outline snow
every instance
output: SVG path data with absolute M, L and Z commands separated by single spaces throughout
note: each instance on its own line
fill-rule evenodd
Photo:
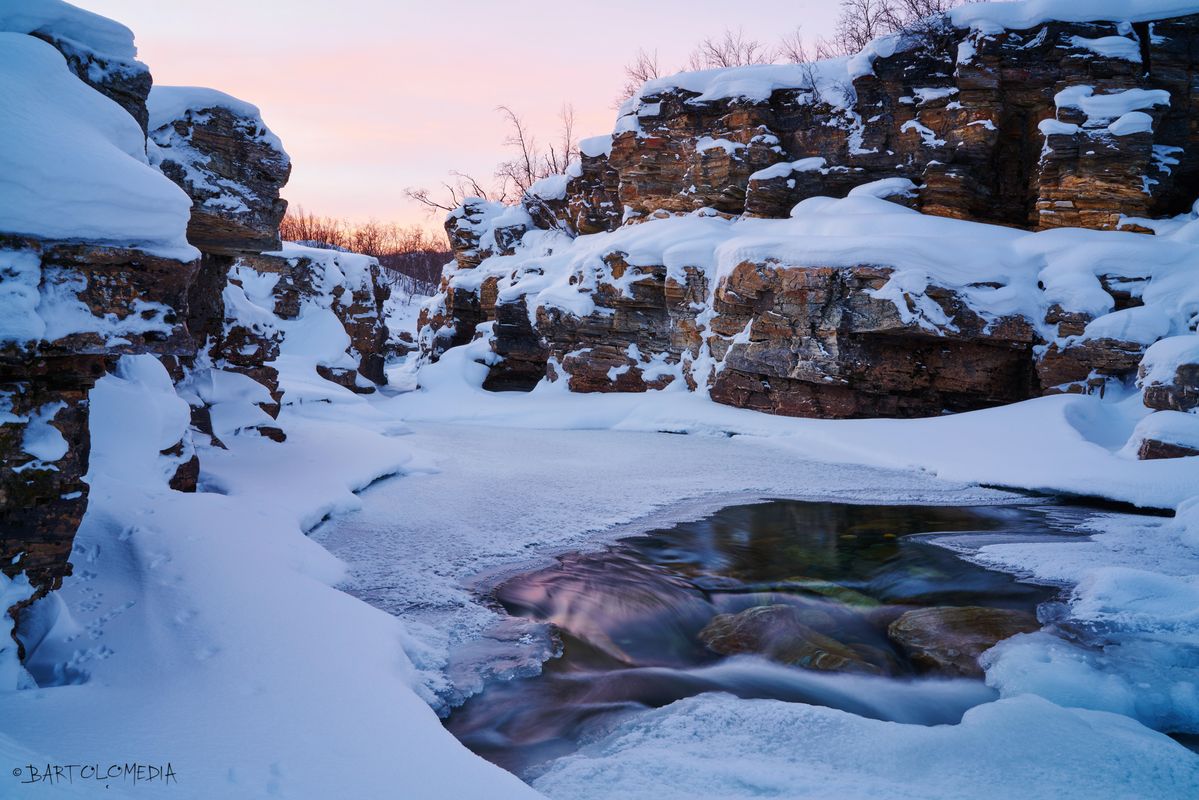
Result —
M 33 684 L 18 658 L 16 642 L 6 633 L 12 630 L 13 622 L 8 612 L 9 608 L 18 603 L 26 601 L 33 595 L 34 590 L 23 572 L 12 579 L 0 572 L 0 632 L 5 632 L 0 638 L 0 694 L 28 688 Z M 0 750 L 4 746 L 0 741 Z
M 1150 90 L 1135 88 L 1096 96 L 1093 86 L 1085 85 L 1075 85 L 1058 92 L 1054 98 L 1057 109 L 1072 108 L 1081 110 L 1092 122 L 1098 122 L 1111 120 L 1136 111 L 1160 105 L 1170 105 L 1170 93 L 1164 90 Z
M 258 107 L 221 92 L 208 88 L 154 85 L 146 102 L 149 113 L 149 162 L 160 169 L 167 160 L 178 166 L 190 188 L 190 194 L 203 196 L 203 205 L 214 210 L 236 213 L 249 213 L 252 204 L 259 200 L 253 190 L 238 182 L 223 176 L 209 167 L 214 157 L 196 149 L 190 135 L 181 134 L 173 127 L 177 120 L 205 123 L 214 109 L 224 109 L 244 121 L 238 125 L 244 135 L 277 151 L 286 162 L 288 157 L 280 139 L 264 124 Z
M 612 135 L 602 135 L 582 139 L 579 143 L 579 150 L 582 155 L 592 158 L 605 157 L 610 156 L 612 148 Z
M 622 109 L 615 133 L 637 129 L 636 117 L 657 116 L 661 105 L 652 99 L 668 93 L 681 91 L 694 95 L 686 101 L 692 104 L 713 103 L 733 99 L 766 101 L 775 90 L 798 89 L 835 106 L 844 106 L 845 88 L 851 84 L 850 57 L 840 57 L 804 64 L 781 64 L 755 65 L 681 73 L 648 81 L 642 87 L 638 95 Z M 867 64 L 891 45 L 880 42 L 869 58 L 857 57 Z
M 666 266 L 667 275 L 682 283 L 687 267 L 705 272 L 711 286 L 746 260 L 793 266 L 852 266 L 866 264 L 894 267 L 890 279 L 874 296 L 892 300 L 902 320 L 938 331 L 946 326 L 943 312 L 925 293 L 929 286 L 952 288 L 988 323 L 1012 315 L 1024 317 L 1048 342 L 1057 340 L 1057 328 L 1044 322 L 1047 309 L 1054 304 L 1095 317 L 1080 338 L 1113 338 L 1149 344 L 1161 337 L 1188 332 L 1199 301 L 1199 288 L 1191 277 L 1198 253 L 1193 242 L 1199 230 L 1194 220 L 1154 237 L 1122 232 L 1060 229 L 1033 233 L 997 226 L 923 215 L 870 194 L 910 189 L 909 185 L 892 182 L 867 187 L 844 199 L 810 198 L 797 205 L 788 220 L 747 219 L 729 220 L 697 214 L 661 219 L 575 239 L 539 231 L 528 231 L 514 255 L 488 257 L 475 269 L 448 272 L 451 286 L 470 288 L 493 276 L 497 278 L 499 303 L 527 298 L 531 321 L 538 306 L 558 308 L 583 317 L 595 309 L 590 291 L 602 280 L 625 292 L 638 275 L 631 269 L 620 280 L 612 279 L 603 256 L 620 251 L 630 266 Z M 1115 302 L 1098 278 L 1105 275 L 1146 282 L 1142 307 L 1114 311 Z M 767 176 L 794 168 L 794 164 L 769 168 Z M 501 209 L 488 210 L 489 220 L 500 219 Z M 972 253 L 966 262 L 959 254 Z
M 59 0 L 0 0 L 0 31 L 25 34 L 43 34 L 88 51 L 100 58 L 131 62 L 137 54 L 132 31 L 115 21 Z
M 1199 365 L 1199 335 L 1192 334 L 1165 338 L 1151 345 L 1147 350 L 1141 362 L 1143 372 L 1138 382 L 1144 386 L 1174 384 L 1179 368 L 1185 365 Z
M 926 104 L 950 97 L 954 95 L 958 94 L 959 90 L 955 87 L 922 87 L 913 90 L 913 95 L 919 104 Z
M 708 136 L 704 136 L 697 139 L 695 147 L 696 151 L 701 154 L 712 149 L 721 149 L 728 155 L 732 156 L 736 154 L 738 150 L 745 149 L 746 145 L 741 143 L 733 142 L 727 139 L 721 138 L 713 138 Z
M 1068 22 L 1112 21 L 1121 22 L 1135 22 L 1169 18 L 1199 13 L 1199 4 L 1191 0 L 1089 0 L 1083 4 L 1075 0 L 1017 0 L 1013 2 L 994 2 L 963 5 L 950 10 L 950 18 L 957 27 L 970 28 L 989 34 L 996 34 L 1006 30 L 1026 30 L 1052 20 Z
M 1131 455 L 1135 454 L 1141 443 L 1148 439 L 1181 446 L 1199 452 L 1199 415 L 1170 410 L 1161 410 L 1146 417 L 1134 430 L 1125 451 Z
M 43 406 L 29 415 L 28 424 L 23 434 L 22 450 L 42 462 L 56 462 L 68 453 L 68 443 L 52 422 L 59 411 L 66 407 L 66 403 L 60 401 Z
M 182 797 L 381 796 L 400 788 L 417 796 L 532 798 L 536 793 L 462 748 L 439 724 L 433 712 L 413 689 L 415 670 L 401 647 L 408 636 L 397 620 L 330 587 L 344 574 L 339 562 L 302 534 L 327 514 L 359 506 L 351 491 L 403 468 L 409 457 L 397 423 L 334 404 L 284 408 L 280 422 L 290 434 L 282 445 L 254 436 L 230 437 L 227 451 L 204 451 L 206 492 L 187 494 L 169 491 L 159 449 L 180 438 L 189 414 L 162 366 L 151 356 L 130 356 L 91 393 L 92 447 L 90 508 L 75 543 L 75 573 L 55 596 L 61 607 L 39 605 L 46 630 L 26 662 L 40 689 L 0 692 L 0 716 L 9 721 L 0 747 L 7 764 L 39 763 L 34 752 L 103 763 L 170 762 L 180 778 L 174 792 Z M 313 738 L 279 732 L 320 730 L 319 759 Z M 0 656 L 11 680 L 11 655 Z M 331 764 L 353 764 L 351 770 L 329 769 Z
M 1199 416 L 1146 410 L 1133 387 L 1112 387 L 1106 396 L 1065 395 L 936 419 L 836 421 L 775 417 L 720 405 L 678 387 L 640 394 L 576 395 L 545 381 L 529 394 L 483 392 L 489 333 L 430 364 L 393 365 L 394 383 L 417 390 L 362 397 L 318 377 L 316 365 L 353 366 L 332 294 L 368 285 L 373 259 L 285 243 L 279 256 L 312 259 L 317 292 L 290 321 L 273 314 L 274 277 L 235 263 L 224 295 L 231 320 L 280 338 L 283 444 L 255 435 L 268 394 L 257 382 L 200 361 L 179 389 L 153 356 L 125 356 L 91 393 L 90 503 L 63 588 L 28 611 L 26 673 L 0 635 L 0 756 L 11 765 L 66 759 L 172 762 L 182 797 L 538 797 L 537 792 L 466 751 L 440 724 L 434 711 L 479 689 L 483 680 L 536 672 L 548 651 L 533 641 L 522 663 L 491 663 L 470 648 L 500 617 L 468 591 L 481 572 L 517 569 L 566 548 L 578 549 L 741 502 L 772 496 L 866 502 L 972 504 L 1028 501 L 990 486 L 1103 497 L 1176 512 L 1174 519 L 1095 514 L 1090 539 L 957 546 L 979 563 L 1068 588 L 1044 632 L 1012 638 L 986 654 L 987 680 L 1001 699 L 972 708 L 959 725 L 903 725 L 810 705 L 703 695 L 629 717 L 617 730 L 550 766 L 533 784 L 552 798 L 830 797 L 1190 797 L 1199 781 L 1199 759 L 1158 731 L 1199 731 L 1199 579 L 1199 458 L 1144 462 L 1130 458 L 1126 443 Z M 1081 230 L 1023 231 L 920 215 L 881 198 L 911 191 L 911 182 L 891 179 L 797 205 L 789 220 L 734 220 L 698 213 L 576 238 L 531 229 L 511 256 L 497 256 L 496 230 L 530 224 L 522 208 L 480 204 L 480 267 L 448 273 L 452 285 L 469 287 L 500 276 L 499 297 L 586 314 L 595 308 L 587 291 L 609 276 L 602 256 L 620 250 L 632 267 L 616 287 L 626 291 L 639 266 L 701 269 L 711 286 L 746 258 L 799 266 L 881 264 L 895 269 L 879 293 L 915 323 L 941 330 L 948 320 L 926 301 L 929 285 L 953 287 L 986 320 L 1021 314 L 1052 340 L 1043 312 L 1054 302 L 1095 317 L 1081 338 L 1112 336 L 1150 344 L 1143 385 L 1172 380 L 1179 364 L 1194 362 L 1199 224 L 1193 214 L 1161 226 L 1158 236 Z M 0 34 L 0 99 L 16 124 L 0 128 L 0 230 L 21 216 L 95 236 L 194 258 L 181 239 L 190 202 L 146 164 L 135 122 L 69 74 L 54 49 L 25 35 Z M 79 329 L 72 284 L 25 251 L 0 252 L 0 337 L 20 343 Z M 656 91 L 678 86 L 706 100 L 760 96 L 804 77 L 797 67 L 764 67 L 663 78 Z M 954 19 L 982 30 L 1045 13 L 1138 15 L 1168 3 L 1099 1 L 1086 9 L 1048 0 L 959 8 Z M 160 451 L 187 442 L 191 400 L 209 403 L 224 450 L 196 437 L 203 465 L 198 494 L 169 491 L 173 462 Z M 1153 97 L 1097 97 L 1074 88 L 1065 100 L 1120 130 L 1142 127 Z M 22 447 L 40 460 L 63 455 L 53 403 L 31 412 Z M 819 66 L 819 92 L 901 42 L 884 42 L 854 60 Z M 1117 311 L 1100 275 L 1140 282 L 1142 306 Z M 213 100 L 190 90 L 160 95 L 162 118 Z M 27 580 L 0 576 L 0 609 L 30 595 Z M 6 26 L 26 11 L 62 10 L 50 2 L 0 5 Z M 97 47 L 116 47 L 69 13 L 63 23 Z M 637 99 L 623 124 L 658 111 Z M 79 189 L 102 209 L 59 195 Z M 0 421 L 17 419 L 0 393 Z
M 600 742 L 557 762 L 533 784 L 555 800 L 621 798 L 654 800 L 764 796 L 799 798 L 847 797 L 928 798 L 1006 798 L 1014 796 L 1081 800 L 1098 796 L 1134 800 L 1148 791 L 1161 799 L 1189 797 L 1199 776 L 1199 759 L 1181 757 L 1178 744 L 1121 716 L 1102 712 L 1065 709 L 1031 696 L 985 704 L 968 711 L 960 725 L 924 727 L 877 721 L 826 708 L 767 700 L 742 700 L 718 693 L 683 700 L 633 718 Z
M 757 171 L 750 175 L 749 180 L 769 180 L 779 178 L 785 178 L 796 172 L 807 172 L 824 170 L 827 163 L 823 157 L 809 157 L 790 162 L 781 162 Z
M 532 184 L 527 192 L 531 195 L 546 200 L 565 200 L 569 177 L 565 174 L 546 176 Z
M 869 502 L 981 504 L 1016 500 L 977 482 L 1087 492 L 1163 507 L 1179 503 L 1199 485 L 1199 460 L 1132 462 L 1096 440 L 1116 439 L 1139 418 L 1130 405 L 1090 396 L 1053 397 L 993 410 L 927 420 L 826 421 L 774 417 L 722 406 L 683 390 L 624 395 L 576 395 L 546 383 L 530 394 L 483 392 L 482 340 L 419 369 L 420 391 L 364 399 L 330 391 L 325 402 L 285 402 L 278 422 L 289 434 L 283 445 L 244 432 L 227 438 L 228 451 L 201 447 L 203 492 L 190 496 L 165 489 L 166 465 L 158 453 L 187 427 L 186 406 L 157 360 L 127 356 L 93 393 L 92 504 L 76 544 L 76 573 L 40 612 L 45 630 L 28 663 L 42 689 L 0 693 L 0 717 L 24 722 L 0 740 L 0 754 L 88 752 L 96 760 L 169 759 L 180 776 L 181 796 L 381 796 L 400 786 L 416 796 L 533 797 L 532 790 L 468 753 L 442 728 L 431 708 L 477 690 L 483 678 L 529 673 L 547 654 L 533 643 L 525 663 L 480 662 L 469 645 L 498 618 L 465 588 L 480 570 L 506 568 L 768 495 Z M 1179 746 L 1125 715 L 1065 708 L 1031 696 L 1013 696 L 972 710 L 962 725 L 932 727 L 871 721 L 842 711 L 707 695 L 634 717 L 610 738 L 555 766 L 535 784 L 554 797 L 576 797 L 586 774 L 608 776 L 587 786 L 587 796 L 635 796 L 651 785 L 656 796 L 734 796 L 748 786 L 847 796 L 883 785 L 925 797 L 985 796 L 1001 777 L 1060 796 L 1121 796 L 1114 788 L 1134 780 L 1170 798 L 1195 779 L 1195 759 Z M 1167 553 L 1149 562 L 1151 538 L 1121 522 L 1119 546 L 1080 550 L 1073 575 L 1085 576 L 1085 561 L 1161 573 L 1199 569 Z M 1078 614 L 1106 615 L 1146 585 L 1091 582 L 1079 591 Z M 362 275 L 370 260 L 321 250 L 325 287 Z M 327 345 L 303 331 L 287 352 L 310 369 Z M 1153 694 L 1128 682 L 1129 707 L 1154 722 Z M 725 219 L 696 217 L 663 231 L 728 229 Z M 207 397 L 236 399 L 242 389 L 216 378 Z M 1136 623 L 1170 608 L 1131 603 Z M 320 730 L 319 759 L 311 737 L 279 735 L 287 730 Z M 245 297 L 261 303 L 269 288 L 249 280 Z M 1025 562 L 1064 565 L 1063 557 L 1032 552 Z M 382 475 L 401 475 L 354 495 Z M 309 255 L 307 249 L 287 245 L 284 255 Z M 345 586 L 376 608 L 331 587 Z M 412 363 L 392 371 L 400 384 Z M 304 537 L 330 513 L 339 517 Z
M 1109 58 L 1117 58 L 1140 64 L 1142 59 L 1139 43 L 1134 39 L 1124 36 L 1110 36 L 1095 38 L 1086 38 L 1075 35 L 1070 38 L 1069 42 L 1072 47 L 1086 50 L 1097 55 Z
M 62 55 L 47 43 L 25 34 L 0 33 L 0 103 L 6 110 L 6 124 L 0 127 L 0 231 L 39 238 L 90 242 L 139 248 L 166 257 L 191 260 L 199 255 L 184 237 L 192 203 L 185 193 L 147 163 L 144 138 L 136 121 L 118 105 L 86 85 L 70 72 Z
M 1139 133 L 1153 133 L 1153 117 L 1141 111 L 1132 111 L 1124 114 L 1108 125 L 1108 131 L 1115 136 L 1124 136 Z
M 857 186 L 850 190 L 848 194 L 849 197 L 867 197 L 884 198 L 897 196 L 910 197 L 914 196 L 917 187 L 910 179 L 898 177 L 881 179 Z

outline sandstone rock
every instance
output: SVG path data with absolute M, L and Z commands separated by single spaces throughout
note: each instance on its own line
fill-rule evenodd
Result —
M 578 234 L 587 234 L 614 230 L 621 224 L 622 210 L 619 200 L 619 173 L 610 165 L 611 137 L 602 137 L 603 141 L 589 140 L 581 143 L 580 161 L 577 175 L 572 175 L 566 189 L 567 221 Z
M 821 624 L 823 612 L 786 605 L 757 606 L 739 613 L 717 615 L 699 634 L 701 641 L 710 649 L 723 655 L 746 654 L 760 654 L 778 662 L 816 670 L 882 674 L 885 667 L 868 659 L 873 651 L 860 652 L 814 629 L 809 623 Z
M 885 283 L 891 271 L 886 268 L 785 268 L 775 265 L 746 262 L 738 266 L 716 292 L 712 353 L 725 363 L 712 388 L 712 398 L 728 404 L 789 415 L 831 417 L 936 415 L 944 410 L 961 410 L 1015 401 L 1037 395 L 1031 347 L 1036 335 L 1025 321 L 1013 319 L 988 328 L 951 291 L 932 288 L 927 292 L 954 323 L 942 333 L 902 320 L 893 302 L 869 295 Z M 736 340 L 748 331 L 748 341 Z
M 466 199 L 463 205 L 447 216 L 445 228 L 458 268 L 467 269 L 475 267 L 484 259 L 492 255 L 507 255 L 512 253 L 514 245 L 519 242 L 524 233 L 533 227 L 533 220 L 523 208 L 518 206 L 510 207 L 477 198 Z
M 194 200 L 188 231 L 188 240 L 207 254 L 233 255 L 277 250 L 280 246 L 279 226 L 288 205 L 278 194 L 290 177 L 291 162 L 278 139 L 265 127 L 255 107 L 217 92 L 180 87 L 155 87 L 151 100 L 153 114 L 149 153 L 152 162 Z
M 1138 368 L 1138 383 L 1142 386 L 1144 403 L 1147 407 L 1159 410 L 1192 411 L 1199 409 L 1199 336 L 1194 334 L 1167 338 L 1155 343 L 1146 353 Z
M 1138 459 L 1147 460 L 1178 458 L 1199 455 L 1199 413 L 1187 413 L 1171 410 L 1161 410 L 1150 414 L 1138 423 L 1125 450 L 1134 450 Z
M 925 669 L 955 676 L 982 677 L 983 673 L 977 662 L 979 656 L 1000 641 L 1017 634 L 1037 631 L 1040 626 L 1031 614 L 1014 610 L 979 607 L 931 607 L 907 611 L 889 626 L 888 634 L 908 655 L 914 664 Z
M 810 90 L 798 70 L 795 87 L 779 86 L 766 98 L 722 97 L 703 99 L 694 91 L 666 84 L 657 93 L 636 99 L 620 120 L 609 152 L 593 151 L 567 188 L 568 218 L 580 233 L 614 229 L 622 206 L 638 217 L 710 207 L 728 213 L 784 217 L 796 202 L 816 195 L 841 196 L 855 186 L 891 176 L 911 179 L 921 187 L 916 205 L 926 213 L 1026 227 L 1118 227 L 1122 217 L 1161 216 L 1189 209 L 1188 189 L 1199 171 L 1199 160 L 1193 156 L 1199 135 L 1189 123 L 1198 105 L 1189 88 L 1199 36 L 1199 15 L 1155 22 L 1153 35 L 1130 32 L 1112 23 L 1052 23 L 991 36 L 959 29 L 946 47 L 914 47 L 874 61 L 872 74 L 856 78 L 844 98 Z M 1170 103 L 1149 107 L 1152 130 L 1118 135 L 1108 131 L 1109 120 L 1089 119 L 1055 105 L 1056 94 L 1072 86 L 1090 86 L 1100 95 L 1136 88 L 1168 92 Z M 762 168 L 819 159 L 823 165 L 765 177 L 753 177 Z M 1124 52 L 1090 50 L 1085 42 L 1122 36 L 1130 42 Z M 1047 136 L 1039 127 L 1044 120 L 1064 122 Z M 957 61 L 958 44 L 967 43 L 974 56 Z

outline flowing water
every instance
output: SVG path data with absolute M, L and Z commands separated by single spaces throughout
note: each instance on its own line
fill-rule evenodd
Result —
M 887 625 L 907 609 L 924 606 L 986 606 L 1032 612 L 1055 594 L 1054 589 L 1017 582 L 1012 576 L 975 566 L 932 540 L 943 538 L 957 543 L 1067 536 L 1084 511 L 1051 506 L 945 507 L 869 506 L 789 501 L 729 507 L 708 518 L 629 538 L 601 552 L 560 556 L 555 564 L 485 587 L 486 597 L 513 617 L 548 625 L 561 654 L 546 663 L 540 676 L 492 682 L 448 717 L 446 727 L 476 753 L 526 778 L 536 775 L 536 765 L 568 753 L 630 714 L 703 692 L 722 691 L 744 698 L 767 698 L 832 706 L 873 718 L 925 724 L 956 723 L 967 709 L 996 696 L 981 680 L 925 676 L 887 636 Z M 799 609 L 806 623 L 862 656 L 874 674 L 821 671 L 777 663 L 757 655 L 721 655 L 706 647 L 699 634 L 716 615 L 781 604 Z

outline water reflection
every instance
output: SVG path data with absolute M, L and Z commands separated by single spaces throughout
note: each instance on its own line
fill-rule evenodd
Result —
M 515 617 L 550 624 L 561 642 L 562 657 L 547 662 L 541 676 L 492 684 L 448 717 L 447 727 L 475 752 L 519 774 L 528 775 L 534 765 L 574 750 L 581 740 L 603 733 L 627 714 L 704 692 L 722 691 L 746 698 L 767 698 L 828 705 L 875 718 L 929 724 L 957 722 L 968 708 L 993 698 L 981 681 L 923 677 L 887 634 L 887 626 L 907 609 L 923 606 L 978 606 L 1033 611 L 1054 592 L 974 565 L 914 534 L 959 532 L 1018 537 L 1065 534 L 1072 526 L 1059 507 L 1051 520 L 1043 507 L 902 507 L 775 501 L 727 508 L 706 519 L 627 539 L 602 552 L 561 556 L 553 566 L 512 578 L 492 589 L 492 598 Z M 716 617 L 765 606 L 803 623 L 792 625 L 854 661 L 849 672 L 823 672 L 775 663 L 759 656 L 720 655 L 705 629 Z

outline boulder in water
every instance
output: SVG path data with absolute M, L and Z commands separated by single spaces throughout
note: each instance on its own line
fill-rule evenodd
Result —
M 904 613 L 889 626 L 888 633 L 891 639 L 904 649 L 914 664 L 921 668 L 951 675 L 982 678 L 983 672 L 977 661 L 979 656 L 1000 641 L 1017 634 L 1036 631 L 1040 627 L 1034 616 L 1022 611 L 974 606 L 954 607 L 941 606 L 915 609 Z

